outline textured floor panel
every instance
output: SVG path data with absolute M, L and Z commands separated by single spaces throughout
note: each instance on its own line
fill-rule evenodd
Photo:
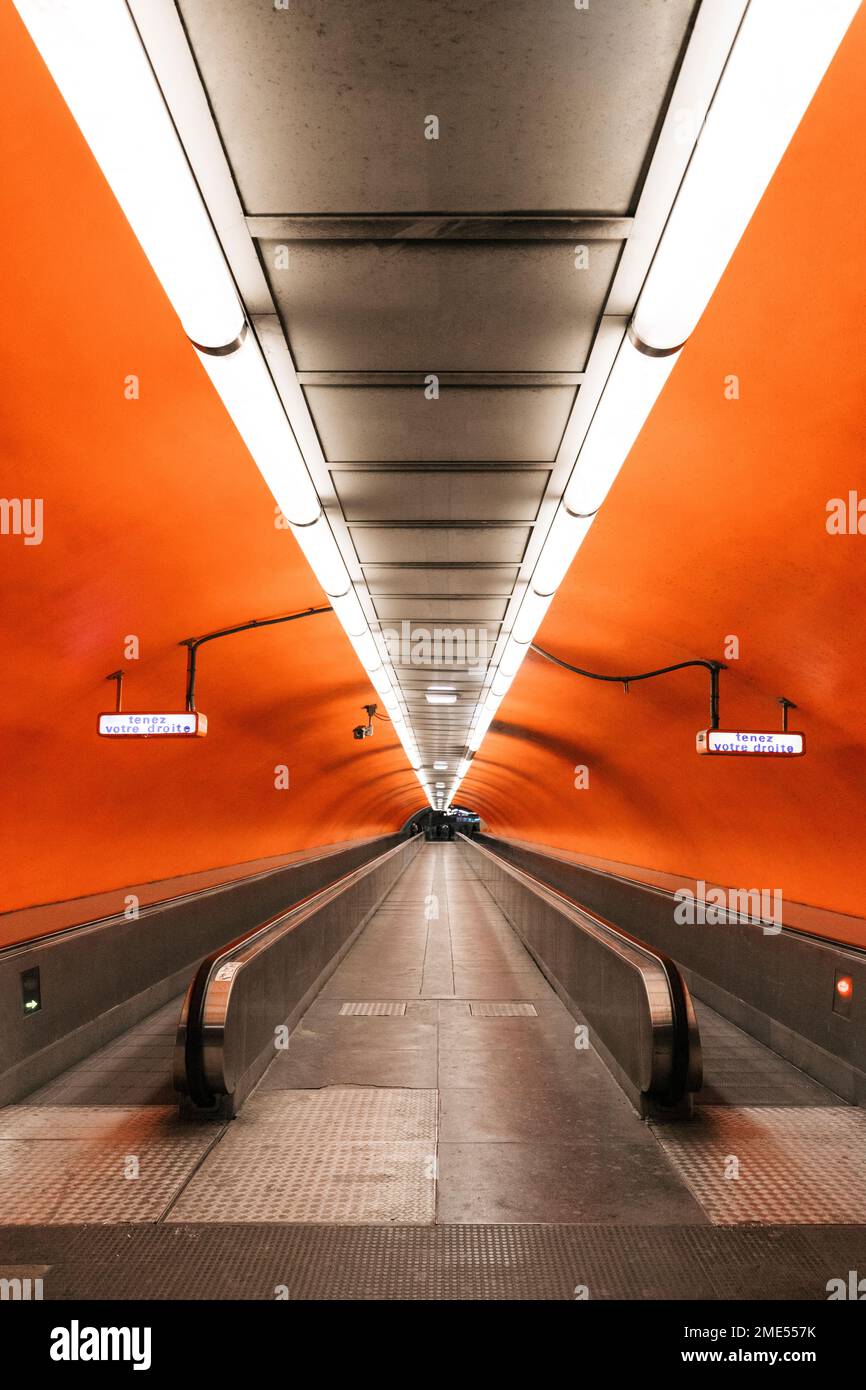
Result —
M 187 1131 L 178 1121 L 176 1106 L 135 1106 L 119 1107 L 97 1106 L 39 1106 L 16 1105 L 0 1110 L 0 1140 L 55 1140 L 78 1139 L 97 1140 L 128 1146 Z
M 566 1225 L 388 1226 L 220 1225 L 153 1225 L 37 1229 L 26 1232 L 33 1254 L 21 1248 L 21 1229 L 0 1228 L 0 1258 L 19 1268 L 42 1266 L 45 1299 L 143 1299 L 350 1300 L 507 1300 L 706 1299 L 750 1298 L 826 1300 L 828 1281 L 858 1267 L 865 1231 L 840 1227 L 676 1228 L 579 1227 Z M 832 1253 L 821 1250 L 824 1238 L 835 1243 Z
M 386 1144 L 420 1142 L 435 1148 L 437 1127 L 437 1091 L 431 1090 L 337 1087 L 323 1089 L 257 1093 L 247 1105 L 223 1142 L 234 1146 L 262 1138 L 271 1143 L 339 1144 L 346 1143 Z
M 160 1217 L 216 1137 L 216 1127 L 184 1125 L 163 1107 L 112 1111 L 108 1108 L 44 1108 L 12 1107 L 2 1113 L 4 1137 L 0 1139 L 0 1210 L 5 1223 L 26 1225 L 94 1222 L 155 1221 Z
M 851 1108 L 803 1107 L 715 1107 L 704 1107 L 694 1121 L 656 1126 L 654 1132 L 665 1153 L 716 1225 L 743 1224 L 866 1223 L 866 1112 Z
M 434 1090 L 333 1087 L 317 1090 L 258 1093 L 216 1146 L 171 1211 L 169 1220 L 368 1224 L 389 1223 L 426 1223 L 434 1221 L 438 1096 Z
M 472 1016 L 478 1018 L 523 1017 L 537 1017 L 537 1010 L 533 1004 L 520 1002 L 490 1002 L 479 1001 L 470 1003 L 470 1011 Z
M 394 1016 L 401 1017 L 406 1014 L 406 1001 L 391 1001 L 389 1002 L 347 1002 L 342 1005 L 339 1011 L 340 1016 Z
M 346 1224 L 431 1224 L 435 1215 L 435 1161 L 429 1144 L 416 1142 L 383 1144 L 346 1143 L 327 1146 L 272 1144 L 259 1140 L 243 1145 L 243 1152 L 225 1142 L 217 1147 L 178 1200 L 167 1219 L 171 1222 L 217 1222 L 232 1221 Z
M 712 1298 L 754 1300 L 826 1298 L 827 1279 L 834 1276 L 836 1265 L 811 1243 L 809 1231 L 823 1228 L 762 1226 L 691 1227 L 684 1235 L 684 1246 L 707 1272 L 712 1288 Z M 856 1241 L 849 1239 L 845 1253 L 852 1256 L 856 1249 Z

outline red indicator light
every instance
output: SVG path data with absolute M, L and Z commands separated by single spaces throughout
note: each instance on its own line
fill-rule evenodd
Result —
M 850 998 L 853 992 L 853 983 L 851 977 L 845 976 L 840 976 L 836 982 L 836 989 L 838 994 L 843 998 Z

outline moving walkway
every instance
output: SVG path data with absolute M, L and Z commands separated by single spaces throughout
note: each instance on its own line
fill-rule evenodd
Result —
M 461 834 L 459 851 L 473 876 L 480 880 L 561 998 L 589 1032 L 588 1037 L 640 1114 L 672 1117 L 690 1113 L 691 1096 L 701 1085 L 701 1050 L 697 1021 L 687 988 L 674 961 L 608 922 L 584 910 Z M 422 841 L 419 835 L 360 868 L 292 910 L 280 914 L 203 960 L 189 987 L 179 1023 L 174 1077 L 186 1113 L 224 1118 L 235 1114 L 275 1055 L 275 1038 L 286 1037 L 322 984 L 322 959 L 327 955 L 333 969 L 386 892 L 418 854 Z

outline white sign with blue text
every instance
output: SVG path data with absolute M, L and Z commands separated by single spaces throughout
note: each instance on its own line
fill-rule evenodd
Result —
M 153 737 L 187 737 L 204 736 L 207 731 L 207 717 L 196 710 L 176 713 L 128 712 L 102 713 L 98 719 L 98 732 L 100 736 L 123 738 L 132 737 L 146 738 Z
M 696 736 L 696 751 L 701 754 L 730 755 L 755 755 L 800 756 L 805 752 L 804 736 L 801 732 L 783 731 L 734 731 L 711 729 L 700 731 Z

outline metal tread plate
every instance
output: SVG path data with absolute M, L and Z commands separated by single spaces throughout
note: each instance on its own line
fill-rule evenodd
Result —
M 306 1091 L 263 1092 L 253 1098 L 190 1182 L 167 1218 L 170 1222 L 260 1221 L 333 1224 L 432 1223 L 435 1218 L 438 1099 L 436 1091 L 340 1086 Z
M 166 1219 L 170 1222 L 220 1222 L 224 1221 L 331 1224 L 432 1223 L 435 1215 L 435 1165 L 429 1144 L 414 1142 L 383 1144 L 284 1145 L 258 1141 L 246 1146 L 241 1156 L 234 1145 L 220 1145 L 185 1190 Z
M 214 1127 L 196 1127 L 179 1122 L 172 1107 L 113 1108 L 109 1107 L 10 1107 L 0 1114 L 0 1209 L 7 1224 L 31 1225 L 88 1222 L 109 1223 L 158 1220 L 219 1133 Z
M 654 1134 L 671 1162 L 715 1225 L 760 1224 L 866 1223 L 866 1112 L 852 1107 L 744 1107 L 706 1106 L 693 1121 L 654 1126 Z
M 538 1011 L 532 1003 L 512 1001 L 495 1002 L 491 1001 L 471 1001 L 470 1006 L 471 1017 L 480 1018 L 526 1017 L 538 1017 Z
M 339 1010 L 339 1016 L 384 1016 L 403 1017 L 406 1012 L 406 1001 L 382 1001 L 378 1002 L 344 1002 Z
M 352 1086 L 331 1086 L 319 1089 L 259 1092 L 248 1102 L 223 1144 L 230 1140 L 233 1146 L 262 1139 L 269 1143 L 302 1144 L 313 1146 L 344 1143 L 386 1144 L 416 1142 L 435 1147 L 437 1135 L 438 1094 L 435 1090 Z
M 201 1224 L 21 1229 L 0 1227 L 0 1278 L 11 1268 L 42 1267 L 45 1299 L 103 1299 L 388 1300 L 402 1301 L 467 1300 L 683 1299 L 722 1300 L 731 1298 L 827 1300 L 827 1281 L 866 1265 L 866 1230 L 862 1227 L 612 1227 L 608 1225 L 291 1225 L 210 1223 Z

